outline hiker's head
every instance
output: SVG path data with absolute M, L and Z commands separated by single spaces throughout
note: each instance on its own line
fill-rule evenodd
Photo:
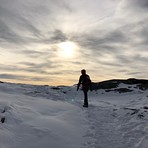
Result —
M 86 74 L 86 70 L 84 69 L 82 69 L 81 72 L 82 75 L 85 75 Z

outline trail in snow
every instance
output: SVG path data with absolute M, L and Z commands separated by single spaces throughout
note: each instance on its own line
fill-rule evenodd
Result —
M 100 147 L 110 148 L 110 146 L 114 147 L 115 148 L 119 146 L 120 143 L 121 145 L 122 140 L 120 136 L 119 132 L 117 132 L 115 128 L 116 126 L 114 121 L 114 117 L 111 114 L 111 108 L 101 107 L 94 107 L 94 106 L 87 111 L 86 112 L 88 113 L 86 113 L 90 122 L 90 127 L 92 130 L 92 131 L 90 130 L 90 133 L 88 135 L 90 138 L 90 142 L 89 140 L 86 146 L 87 147 L 96 148 L 96 146 L 102 148 Z
M 74 91 L 68 92 L 72 94 L 66 95 L 70 98 L 64 99 L 68 100 L 72 100 L 71 103 L 76 105 L 80 107 L 84 113 L 85 118 L 88 120 L 89 126 L 89 127 L 85 136 L 87 142 L 82 146 L 85 148 L 140 148 L 147 148 L 146 143 L 148 143 L 147 141 L 148 129 L 147 122 L 148 124 L 148 109 L 144 109 L 144 106 L 148 106 L 148 91 L 143 92 L 138 89 L 136 89 L 132 86 L 134 91 L 129 93 L 125 93 L 121 94 L 112 92 L 111 93 L 107 93 L 101 90 L 96 92 L 89 92 L 89 108 L 84 108 L 82 107 L 83 101 L 83 93 L 81 92 L 80 91 L 77 95 Z M 123 86 L 127 88 L 129 87 L 127 86 Z
M 90 127 L 86 135 L 87 139 L 88 137 L 88 142 L 83 146 L 86 148 L 135 148 L 139 148 L 142 141 L 148 134 L 147 127 L 147 123 L 148 119 L 147 110 L 140 108 L 138 112 L 134 112 L 134 110 L 127 109 L 125 108 L 134 103 L 137 104 L 139 103 L 135 101 L 136 99 L 133 101 L 126 101 L 126 104 L 119 106 L 110 103 L 110 101 L 104 101 L 104 96 L 103 98 L 99 98 L 100 102 L 99 106 L 99 101 L 95 102 L 97 100 L 96 99 L 92 101 L 92 105 L 87 109 L 85 109 L 85 115 L 88 120 L 89 120 L 90 126 Z M 111 98 L 112 97 L 107 97 L 107 100 L 112 100 L 111 103 L 115 99 Z M 138 109 L 135 105 L 134 108 Z M 139 116 L 142 115 L 144 116 Z M 147 147 L 142 147 L 145 148 Z

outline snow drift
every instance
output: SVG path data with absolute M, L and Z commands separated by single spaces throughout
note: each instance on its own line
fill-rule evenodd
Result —
M 82 108 L 83 100 L 83 94 L 81 91 L 77 92 L 75 85 L 70 87 L 58 86 L 60 87 L 27 85 L 23 84 L 4 83 L 0 83 L 0 148 L 48 148 L 114 148 L 147 148 L 148 140 L 148 125 L 147 127 L 148 119 L 148 91 L 146 88 L 147 84 L 144 84 L 145 90 L 143 87 L 139 87 L 139 83 L 129 84 L 118 81 L 118 85 L 115 87 L 111 87 L 95 89 L 93 92 L 89 92 L 89 108 Z

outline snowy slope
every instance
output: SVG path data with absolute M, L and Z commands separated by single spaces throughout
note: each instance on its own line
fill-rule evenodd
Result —
M 5 116 L 5 122 L 0 124 L 0 148 L 39 148 L 43 147 L 44 148 L 48 147 L 55 148 L 61 148 L 61 146 L 65 148 L 75 148 L 80 147 L 83 143 L 83 138 L 86 128 L 84 123 L 86 122 L 84 118 L 80 108 L 69 103 L 57 100 L 58 96 L 57 94 L 51 94 L 51 100 L 44 97 L 45 93 L 43 90 L 43 86 L 29 86 L 25 85 L 5 84 L 1 84 L 0 99 L 0 109 L 1 115 L 0 113 L 1 118 Z M 41 93 L 39 94 L 39 91 L 43 91 L 43 98 Z M 41 95 L 37 98 L 36 95 Z M 50 98 L 50 91 L 48 97 Z M 55 96 L 55 101 L 54 99 Z
M 117 88 L 129 88 L 133 90 L 130 92 L 122 93 L 112 90 L 108 91 L 104 90 L 100 90 L 89 92 L 89 108 L 82 108 L 83 100 L 83 94 L 81 90 L 77 92 L 75 86 L 69 87 L 63 87 L 41 86 L 6 83 L 0 83 L 0 116 L 1 120 L 0 125 L 0 148 L 50 148 L 121 148 L 147 148 L 148 142 L 148 91 L 140 90 L 133 85 L 120 84 Z

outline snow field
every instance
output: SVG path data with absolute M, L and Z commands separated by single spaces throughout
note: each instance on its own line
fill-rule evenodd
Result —
M 80 147 L 83 143 L 83 134 L 85 133 L 86 127 L 85 118 L 84 118 L 80 108 L 76 106 L 70 104 L 66 102 L 49 100 L 41 97 L 33 97 L 27 96 L 23 94 L 19 94 L 17 89 L 11 94 L 0 92 L 0 116 L 5 118 L 5 122 L 0 124 L 0 147 L 3 148 L 31 148 L 52 147 L 61 148 L 62 145 L 65 148 L 75 148 Z
M 0 127 L 0 148 L 47 148 L 113 148 L 147 148 L 148 140 L 148 91 L 142 91 L 133 86 L 123 85 L 119 85 L 119 88 L 128 87 L 134 91 L 121 94 L 113 91 L 109 92 L 105 92 L 105 90 L 100 90 L 87 93 L 89 96 L 89 108 L 82 108 L 83 100 L 83 94 L 81 90 L 77 92 L 75 86 L 69 87 L 61 87 L 39 86 L 6 83 L 2 83 L 0 86 L 0 116 L 1 120 Z M 1 118 L 5 119 L 3 123 Z

